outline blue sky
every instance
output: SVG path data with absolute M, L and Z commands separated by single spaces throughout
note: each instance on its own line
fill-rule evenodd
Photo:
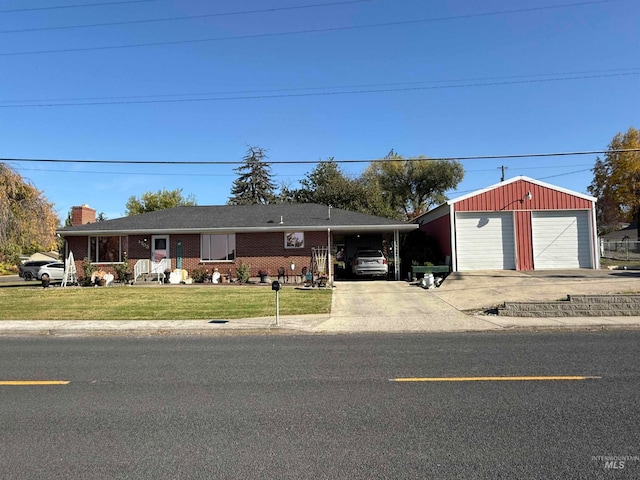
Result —
M 589 1 L 555 0 L 447 0 L 259 0 L 137 0 L 0 0 L 0 158 L 25 159 L 239 162 L 250 145 L 266 148 L 275 182 L 295 186 L 315 165 L 276 162 L 380 159 L 392 149 L 402 156 L 459 157 L 604 150 L 615 134 L 640 125 L 640 2 L 636 0 Z M 63 221 L 70 207 L 86 203 L 112 219 L 124 214 L 127 199 L 151 190 L 182 188 L 185 195 L 193 194 L 200 205 L 226 204 L 237 165 L 147 165 L 26 162 L 10 160 L 8 164 L 45 193 Z M 465 177 L 450 198 L 499 182 L 501 165 L 507 166 L 506 177 L 524 175 L 586 194 L 596 154 L 566 157 L 464 160 Z M 347 174 L 358 175 L 368 163 L 345 163 L 340 166 Z M 148 21 L 193 16 L 182 20 Z

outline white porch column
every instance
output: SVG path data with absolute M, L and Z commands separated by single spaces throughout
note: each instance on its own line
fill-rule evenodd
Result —
M 399 230 L 394 230 L 393 250 L 394 258 L 394 279 L 398 282 L 400 279 L 400 269 L 399 246 Z

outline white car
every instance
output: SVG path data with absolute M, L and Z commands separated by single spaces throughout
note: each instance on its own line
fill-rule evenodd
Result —
M 42 266 L 37 273 L 37 280 L 61 281 L 63 280 L 65 267 L 64 263 L 59 262 L 55 262 Z
M 352 262 L 352 273 L 357 276 L 387 276 L 388 272 L 388 263 L 386 258 L 380 250 L 363 250 L 357 252 L 355 257 Z

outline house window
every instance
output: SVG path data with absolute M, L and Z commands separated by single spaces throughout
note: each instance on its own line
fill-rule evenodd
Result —
M 124 261 L 125 255 L 128 248 L 128 237 L 124 236 L 107 236 L 103 237 L 89 237 L 89 261 L 96 263 L 116 263 Z
M 232 261 L 235 259 L 236 241 L 235 234 L 203 234 L 201 237 L 201 261 Z
M 285 248 L 304 248 L 304 232 L 285 232 Z

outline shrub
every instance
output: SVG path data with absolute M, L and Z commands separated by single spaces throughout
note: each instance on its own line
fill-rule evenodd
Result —
M 125 281 L 125 276 L 129 271 L 129 267 L 128 262 L 126 256 L 123 261 L 124 263 L 115 264 L 113 267 L 117 277 L 117 280 L 124 283 Z
M 242 262 L 239 262 L 239 263 L 236 270 L 237 270 L 237 274 L 238 282 L 241 283 L 246 283 L 249 281 L 250 275 L 250 265 L 246 264 Z
M 203 265 L 192 270 L 190 274 L 191 277 L 195 283 L 203 283 L 208 274 L 207 270 Z
M 91 286 L 91 277 L 92 273 L 96 271 L 97 267 L 91 263 L 88 257 L 85 257 L 82 262 L 83 275 L 82 284 L 86 286 Z

